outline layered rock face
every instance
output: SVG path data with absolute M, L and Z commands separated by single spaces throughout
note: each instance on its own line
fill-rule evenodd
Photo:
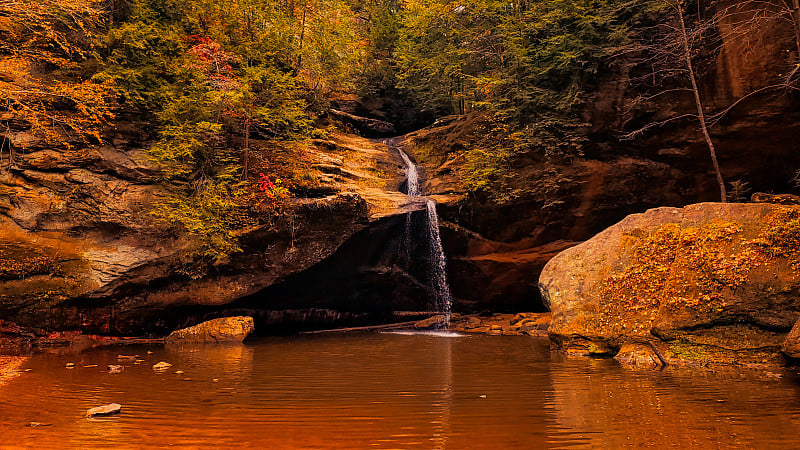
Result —
M 800 207 L 769 204 L 735 204 L 703 203 L 680 208 L 660 208 L 629 216 L 586 242 L 561 253 L 547 264 L 539 280 L 540 289 L 552 312 L 551 339 L 568 352 L 583 354 L 617 354 L 620 360 L 657 365 L 674 362 L 699 364 L 721 362 L 760 364 L 778 361 L 781 346 L 800 315 Z
M 213 268 L 200 276 L 191 273 L 187 253 L 193 238 L 178 230 L 155 224 L 150 214 L 154 202 L 165 195 L 142 149 L 150 137 L 135 130 L 150 128 L 145 123 L 129 123 L 117 130 L 112 145 L 99 148 L 77 145 L 70 150 L 48 147 L 22 131 L 13 135 L 11 144 L 17 149 L 12 160 L 3 159 L 0 174 L 0 317 L 26 327 L 47 330 L 78 329 L 88 333 L 134 334 L 165 333 L 208 317 L 226 314 L 219 309 L 236 300 L 252 295 L 326 259 L 356 232 L 422 207 L 412 204 L 398 190 L 403 181 L 402 160 L 387 146 L 349 135 L 335 133 L 330 140 L 317 141 L 305 152 L 319 186 L 294 202 L 291 217 L 274 224 L 244 230 L 239 239 L 243 251 L 215 264 Z M 270 299 L 262 299 L 258 309 L 271 310 Z M 296 303 L 288 308 L 298 310 L 310 306 Z
M 442 231 L 454 295 L 463 308 L 495 308 L 513 310 L 536 310 L 543 307 L 535 283 L 545 262 L 561 249 L 587 239 L 630 214 L 661 206 L 678 207 L 697 202 L 720 201 L 709 155 L 695 119 L 671 121 L 629 141 L 619 137 L 645 124 L 696 113 L 692 97 L 681 92 L 670 93 L 642 102 L 644 94 L 638 91 L 635 63 L 625 57 L 608 58 L 586 94 L 582 117 L 586 125 L 582 153 L 565 158 L 534 154 L 513 154 L 503 167 L 510 193 L 499 200 L 464 183 L 459 174 L 466 163 L 464 152 L 482 145 L 475 142 L 486 132 L 481 123 L 469 117 L 442 118 L 432 127 L 408 135 L 408 148 L 425 164 L 426 193 L 462 195 L 440 206 L 440 215 L 448 230 Z M 735 5 L 739 14 L 720 23 L 720 50 L 708 49 L 710 57 L 699 81 L 702 97 L 710 114 L 737 104 L 711 130 L 723 174 L 728 182 L 746 182 L 753 191 L 774 192 L 798 192 L 791 181 L 800 165 L 800 111 L 795 90 L 768 88 L 779 80 L 773 68 L 786 66 L 786 59 L 796 53 L 791 27 L 754 25 L 746 30 L 741 28 L 763 8 L 759 2 L 734 2 L 726 0 L 709 3 L 709 14 Z M 628 107 L 638 98 L 639 109 Z
M 402 161 L 388 147 L 343 134 L 312 142 L 307 154 L 319 185 L 295 201 L 293 215 L 275 226 L 242 230 L 242 250 L 201 276 L 191 272 L 184 257 L 193 240 L 179 231 L 154 225 L 148 210 L 165 194 L 143 150 L 153 139 L 151 123 L 128 118 L 119 120 L 106 146 L 92 147 L 76 143 L 69 149 L 44 145 L 22 129 L 7 132 L 8 141 L 0 147 L 0 317 L 25 326 L 52 330 L 79 329 L 89 333 L 158 334 L 232 312 L 252 314 L 260 324 L 276 325 L 282 321 L 324 323 L 357 318 L 359 314 L 426 308 L 431 294 L 424 284 L 424 261 L 406 270 L 396 264 L 396 240 L 404 232 L 404 214 L 420 208 L 398 192 L 402 183 Z M 439 200 L 443 239 L 456 311 L 544 311 L 536 280 L 550 258 L 631 214 L 659 206 L 676 206 L 718 198 L 708 154 L 693 121 L 674 122 L 635 142 L 616 139 L 628 125 L 692 112 L 693 104 L 685 98 L 663 96 L 632 117 L 621 113 L 637 94 L 626 60 L 613 59 L 599 72 L 584 101 L 585 141 L 582 154 L 561 158 L 521 153 L 510 160 L 512 195 L 499 201 L 462 184 L 456 175 L 465 162 L 458 152 L 473 147 L 481 132 L 468 117 L 444 118 L 437 126 L 409 136 L 408 147 L 424 167 L 425 191 Z M 783 90 L 768 90 L 743 100 L 712 131 L 726 179 L 748 181 L 755 190 L 782 192 L 792 188 L 791 177 L 800 166 L 800 114 L 796 94 Z M 701 79 L 701 90 L 710 110 L 717 110 L 771 82 L 770 69 L 784 60 L 791 42 L 785 29 L 758 26 L 743 34 L 724 33 L 723 50 Z M 385 121 L 364 122 L 375 135 L 393 131 Z M 374 112 L 376 105 L 362 110 L 338 106 L 350 115 Z M 395 111 L 395 115 L 414 115 L 415 111 Z

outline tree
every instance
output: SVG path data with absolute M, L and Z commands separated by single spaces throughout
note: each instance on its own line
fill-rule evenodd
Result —
M 715 14 L 716 19 L 732 18 L 734 33 L 745 35 L 752 29 L 758 27 L 778 27 L 782 24 L 788 26 L 791 31 L 796 51 L 793 67 L 788 71 L 785 77 L 786 84 L 790 84 L 796 81 L 796 77 L 800 71 L 800 0 L 757 0 L 746 3 L 735 3 L 722 9 Z
M 739 3 L 711 12 L 704 10 L 699 0 L 694 6 L 684 0 L 656 0 L 650 4 L 661 13 L 662 21 L 656 25 L 638 29 L 634 50 L 644 55 L 638 62 L 638 72 L 643 74 L 633 79 L 649 86 L 647 93 L 632 100 L 628 106 L 630 112 L 659 97 L 686 93 L 690 95 L 694 111 L 655 120 L 625 135 L 623 139 L 633 139 L 654 128 L 689 118 L 696 120 L 704 142 L 708 150 L 720 193 L 720 201 L 724 202 L 728 200 L 726 185 L 719 163 L 716 146 L 710 130 L 739 104 L 756 95 L 773 89 L 797 89 L 795 85 L 798 66 L 782 71 L 775 82 L 746 93 L 728 105 L 712 111 L 703 97 L 703 93 L 698 85 L 703 70 L 719 56 L 726 42 L 749 39 L 755 30 L 765 26 L 775 26 L 778 21 L 791 22 L 800 62 L 800 37 L 796 11 L 786 0 L 769 0 Z

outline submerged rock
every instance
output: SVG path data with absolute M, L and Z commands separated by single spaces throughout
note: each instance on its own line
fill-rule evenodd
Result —
M 254 321 L 252 317 L 241 316 L 216 319 L 204 322 L 197 325 L 172 332 L 166 339 L 166 343 L 210 343 L 233 342 L 241 342 L 250 334 L 254 331 Z
M 774 204 L 733 204 L 703 203 L 680 208 L 660 208 L 629 216 L 586 242 L 561 253 L 548 263 L 539 279 L 540 290 L 552 309 L 551 340 L 570 353 L 605 354 L 617 352 L 627 344 L 654 340 L 664 342 L 664 359 L 669 363 L 706 364 L 710 363 L 769 364 L 780 362 L 779 353 L 781 345 L 800 314 L 800 207 Z M 635 352 L 629 347 L 619 358 L 639 361 L 653 357 L 635 353 L 647 350 L 640 345 Z M 789 341 L 783 348 L 788 353 L 796 351 Z
M 152 366 L 152 369 L 157 372 L 164 371 L 168 369 L 173 365 L 164 361 L 161 361 Z
M 121 405 L 116 403 L 112 403 L 89 409 L 86 413 L 86 417 L 102 416 L 116 414 L 121 412 Z
M 624 344 L 614 358 L 622 364 L 629 367 L 636 368 L 654 369 L 662 367 L 665 365 L 656 351 L 653 346 L 641 343 L 632 343 L 628 344 Z
M 29 422 L 28 427 L 44 427 L 51 426 L 54 424 L 50 423 L 34 422 Z

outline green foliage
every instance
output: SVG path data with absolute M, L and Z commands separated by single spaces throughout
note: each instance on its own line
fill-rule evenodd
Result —
M 154 205 L 154 216 L 168 223 L 179 223 L 192 235 L 198 238 L 199 244 L 195 251 L 201 256 L 217 260 L 240 250 L 233 229 L 235 225 L 231 218 L 233 212 L 239 207 L 236 194 L 232 195 L 223 183 L 210 181 L 197 186 L 192 196 L 181 192 L 176 192 Z
M 464 159 L 464 163 L 458 170 L 459 178 L 470 191 L 489 191 L 500 186 L 504 183 L 504 178 L 508 173 L 508 159 L 509 155 L 507 151 L 503 149 L 487 149 L 475 148 L 467 151 L 463 154 Z
M 730 187 L 727 193 L 727 200 L 730 202 L 749 202 L 751 189 L 749 182 L 739 179 L 729 182 Z
M 158 221 L 180 225 L 201 242 L 197 253 L 215 260 L 239 249 L 234 230 L 242 221 L 230 219 L 232 212 L 255 200 L 249 194 L 270 195 L 269 202 L 285 199 L 288 189 L 280 184 L 268 192 L 258 192 L 250 160 L 270 160 L 268 155 L 256 155 L 251 141 L 254 136 L 279 142 L 277 146 L 260 146 L 260 150 L 293 146 L 292 142 L 308 135 L 311 122 L 309 108 L 320 92 L 352 79 L 351 72 L 359 55 L 353 33 L 348 31 L 352 20 L 341 2 L 336 0 L 317 0 L 280 4 L 265 0 L 209 1 L 134 0 L 127 15 L 108 33 L 106 67 L 97 79 L 114 82 L 125 105 L 154 115 L 159 128 L 156 142 L 147 151 L 160 172 L 169 196 L 154 207 L 153 214 Z M 301 177 L 285 171 L 280 177 L 292 179 Z M 290 164 L 284 166 L 302 169 L 302 165 Z
M 494 199 L 507 198 L 515 188 L 508 180 L 515 177 L 514 161 L 519 158 L 558 158 L 580 156 L 585 142 L 585 127 L 581 115 L 585 95 L 603 61 L 627 43 L 628 24 L 638 20 L 637 6 L 633 3 L 608 0 L 533 0 L 514 2 L 495 0 L 404 0 L 399 14 L 402 20 L 394 52 L 394 63 L 397 68 L 397 84 L 403 94 L 416 100 L 418 107 L 438 115 L 453 114 L 480 114 L 485 125 L 477 128 L 469 150 L 459 151 L 467 162 L 457 173 L 468 189 L 492 192 Z
M 418 95 L 424 105 L 446 113 L 481 109 L 493 111 L 498 120 L 511 120 L 524 125 L 542 117 L 571 118 L 581 101 L 581 94 L 588 77 L 594 74 L 601 60 L 613 48 L 625 42 L 626 29 L 618 18 L 625 9 L 615 8 L 612 1 L 584 0 L 541 0 L 513 3 L 497 0 L 471 0 L 463 1 L 437 0 L 430 2 L 407 0 L 403 3 L 404 26 L 400 31 L 396 54 L 404 86 Z

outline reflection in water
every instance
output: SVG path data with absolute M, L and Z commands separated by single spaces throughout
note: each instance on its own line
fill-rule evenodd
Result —
M 434 425 L 433 440 L 437 449 L 443 449 L 447 447 L 447 439 L 450 433 L 450 417 L 453 400 L 453 378 L 452 355 L 452 340 L 445 338 L 436 340 L 437 348 L 441 364 L 441 379 L 440 398 L 438 406 L 438 416 L 437 420 L 433 421 Z
M 387 331 L 382 333 L 389 334 L 403 335 L 410 336 L 414 335 L 421 336 L 427 336 L 448 338 L 461 337 L 467 337 L 470 335 L 457 332 L 441 330 L 423 330 L 419 331 L 405 330 L 401 330 L 397 331 Z
M 671 447 L 776 448 L 799 447 L 800 439 L 793 430 L 800 430 L 800 411 L 797 404 L 797 381 L 774 381 L 758 380 L 755 373 L 736 373 L 720 374 L 698 369 L 668 370 L 663 372 L 629 371 L 608 360 L 568 361 L 553 366 L 551 371 L 556 419 L 554 431 L 578 430 L 587 447 Z
M 38 355 L 26 364 L 31 370 L 0 389 L 0 437 L 14 436 L 13 445 L 55 448 L 183 446 L 217 448 L 482 448 L 619 447 L 638 446 L 799 447 L 800 406 L 796 379 L 766 381 L 687 371 L 630 372 L 607 360 L 565 359 L 550 353 L 547 341 L 511 336 L 471 336 L 455 339 L 421 335 L 358 334 L 266 339 L 239 347 L 139 347 L 92 351 L 75 356 Z M 92 421 L 81 417 L 88 408 L 113 401 L 123 404 L 121 415 Z M 138 365 L 126 361 L 123 373 L 111 375 L 104 369 L 121 353 L 139 355 L 147 361 Z M 174 364 L 169 372 L 157 374 L 150 367 L 161 360 Z M 28 422 L 51 423 L 49 427 L 27 427 Z M 76 369 L 65 370 L 65 362 L 75 362 Z

